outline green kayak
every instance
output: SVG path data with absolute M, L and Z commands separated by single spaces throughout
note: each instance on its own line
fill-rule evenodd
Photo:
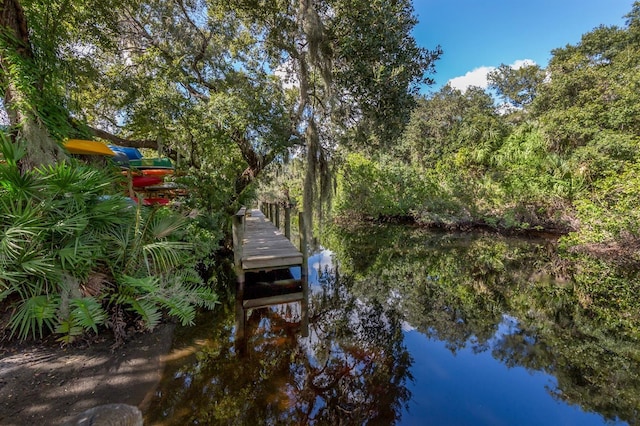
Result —
M 133 159 L 129 161 L 129 165 L 131 168 L 146 169 L 158 169 L 162 168 L 167 169 L 173 169 L 174 167 L 170 158 L 149 158 Z

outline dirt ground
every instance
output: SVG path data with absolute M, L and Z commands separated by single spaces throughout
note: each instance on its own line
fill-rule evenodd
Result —
M 14 425 L 61 425 L 87 409 L 103 404 L 122 403 L 136 406 L 144 411 L 161 377 L 166 357 L 171 348 L 174 325 L 163 325 L 152 333 L 138 335 L 113 352 L 109 340 L 80 347 L 62 348 L 54 344 L 8 344 L 0 341 L 0 424 L 5 426 Z

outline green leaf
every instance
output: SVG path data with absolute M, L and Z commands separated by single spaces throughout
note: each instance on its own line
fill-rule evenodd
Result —
M 56 314 L 60 300 L 59 296 L 49 295 L 38 295 L 23 300 L 19 305 L 9 324 L 12 337 L 15 333 L 19 339 L 24 340 L 30 335 L 34 338 L 38 337 L 42 338 L 44 329 L 53 331 L 55 322 Z

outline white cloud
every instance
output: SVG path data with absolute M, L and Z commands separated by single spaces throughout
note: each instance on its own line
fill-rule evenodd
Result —
M 487 74 L 496 69 L 496 67 L 490 66 L 482 66 L 466 73 L 464 76 L 456 77 L 447 82 L 454 88 L 464 92 L 471 86 L 475 86 L 484 89 L 488 88 Z M 528 59 L 519 59 L 510 64 L 510 68 L 517 69 L 527 66 L 536 65 L 535 61 Z
M 468 72 L 463 76 L 452 78 L 448 83 L 454 88 L 464 92 L 471 86 L 475 86 L 480 87 L 484 89 L 488 86 L 487 78 L 487 74 L 495 69 L 494 67 L 483 66 Z
M 519 60 L 513 61 L 515 62 L 509 66 L 514 69 L 518 69 L 522 68 L 526 66 L 531 66 L 536 65 L 535 61 L 534 61 L 530 59 L 522 59 L 524 60 Z

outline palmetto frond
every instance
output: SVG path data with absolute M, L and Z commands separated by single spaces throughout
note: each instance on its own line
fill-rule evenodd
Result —
M 128 306 L 129 310 L 134 312 L 141 317 L 147 328 L 152 329 L 161 321 L 161 313 L 159 307 L 154 303 L 152 294 L 158 289 L 158 278 L 150 276 L 139 278 L 124 275 L 118 278 L 118 291 L 112 297 L 111 302 L 120 305 Z
M 55 197 L 59 195 L 62 195 L 68 198 L 89 198 L 97 195 L 101 195 L 108 191 L 116 178 L 95 168 L 85 165 L 77 163 L 71 166 L 61 163 L 55 165 L 43 166 L 37 170 L 46 183 L 51 195 Z
M 149 274 L 169 271 L 177 267 L 182 264 L 184 257 L 184 253 L 192 248 L 190 244 L 182 242 L 162 241 L 143 245 L 144 261 Z
M 13 336 L 20 338 L 42 336 L 45 331 L 54 331 L 62 335 L 59 340 L 67 343 L 90 329 L 97 333 L 99 325 L 107 323 L 107 315 L 101 304 L 115 305 L 119 313 L 124 308 L 139 316 L 148 328 L 156 327 L 164 312 L 176 317 L 184 324 L 192 324 L 197 306 L 213 307 L 217 301 L 215 293 L 203 286 L 191 265 L 194 258 L 192 244 L 180 242 L 175 234 L 186 228 L 188 220 L 167 209 L 147 210 L 142 208 L 132 209 L 123 196 L 111 195 L 117 177 L 87 166 L 76 164 L 57 164 L 21 173 L 14 160 L 0 164 L 0 302 L 6 302 L 13 295 L 17 300 L 9 325 Z M 106 266 L 113 276 L 107 282 L 115 285 L 100 285 L 95 292 L 80 297 L 87 281 L 98 272 L 104 271 Z M 12 151 L 13 147 L 0 146 L 9 156 L 20 154 Z
M 23 300 L 19 305 L 16 312 L 12 317 L 10 323 L 10 327 L 12 331 L 11 335 L 17 334 L 18 338 L 23 339 L 27 338 L 30 334 L 36 339 L 36 332 L 42 338 L 44 329 L 53 330 L 56 317 L 56 312 L 59 306 L 60 298 L 55 295 L 38 295 Z
M 171 236 L 176 232 L 186 227 L 188 221 L 184 217 L 176 215 L 161 216 L 156 214 L 149 219 L 147 227 L 149 235 L 155 239 L 162 239 Z
M 30 173 L 22 174 L 17 167 L 3 166 L 5 167 L 0 167 L 0 194 L 4 193 L 11 196 L 14 200 L 28 200 L 37 199 L 41 190 L 44 186 L 41 179 L 37 175 Z

